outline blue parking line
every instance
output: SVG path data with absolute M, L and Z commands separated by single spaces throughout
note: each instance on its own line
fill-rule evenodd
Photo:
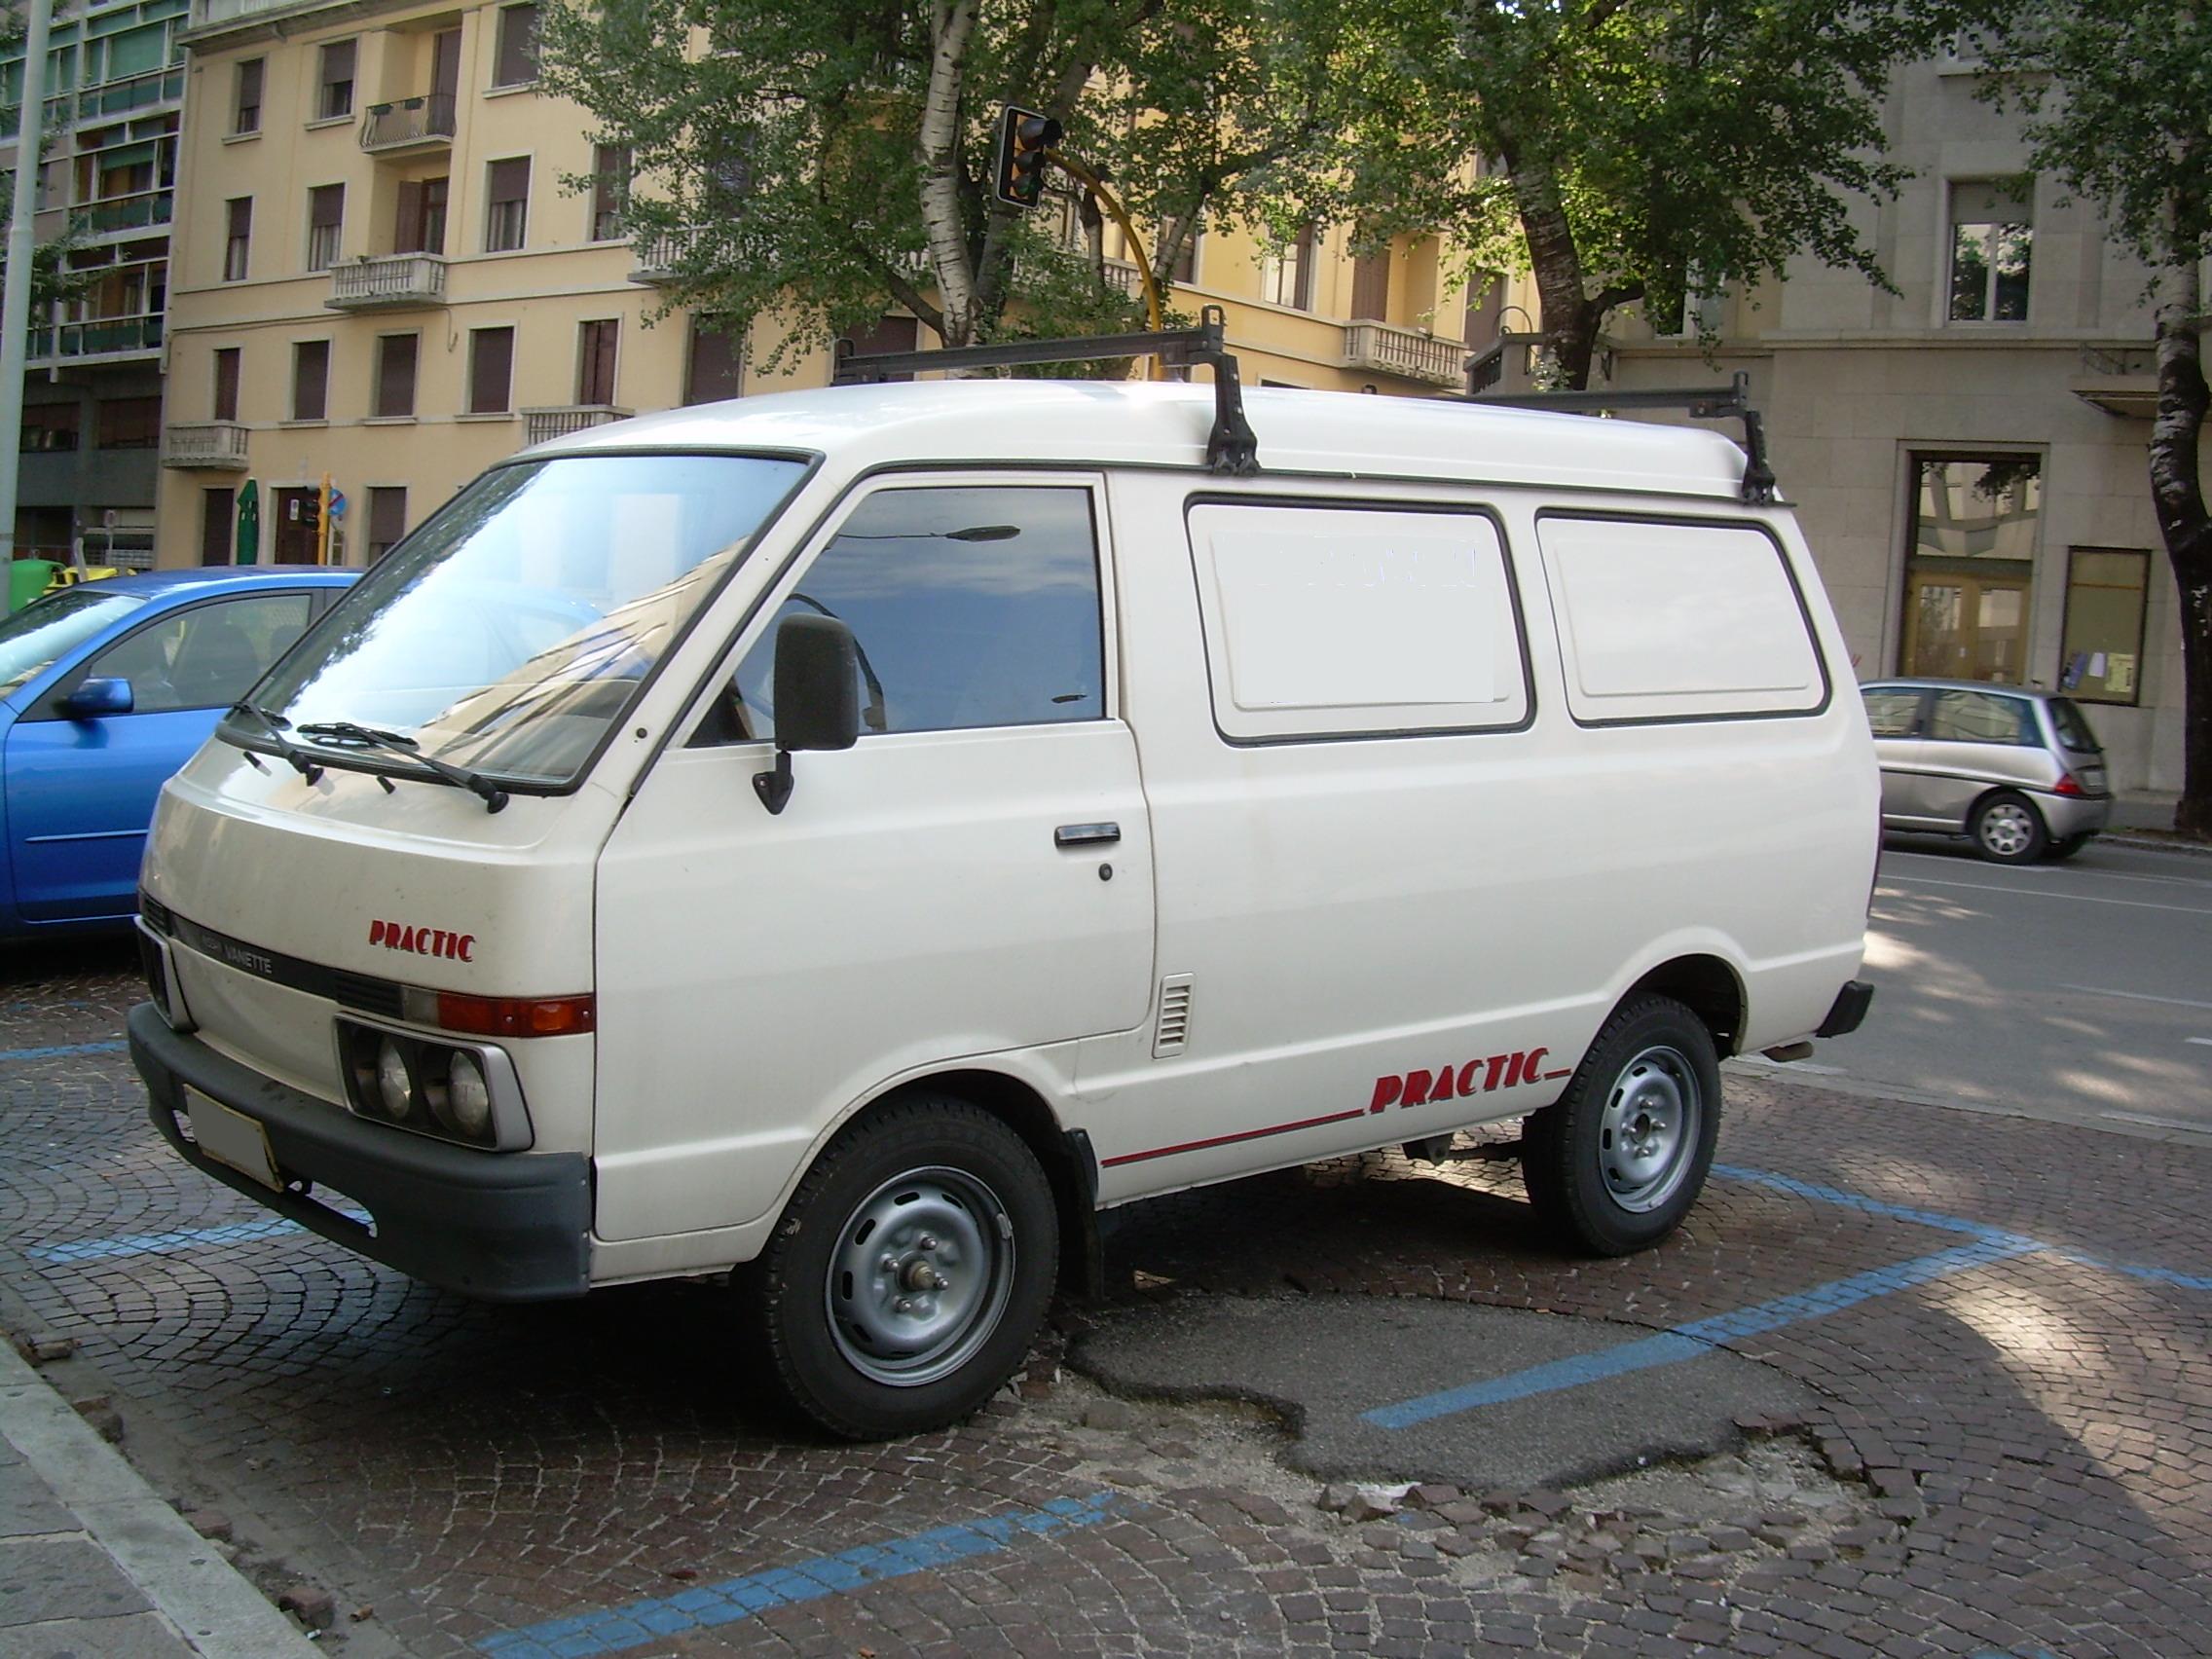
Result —
M 1363 1412 L 1362 1420 L 1394 1431 L 1482 1407 L 1583 1385 L 1610 1378 L 1694 1359 L 1716 1351 L 1723 1343 L 1825 1315 L 1875 1298 L 2036 1250 L 2034 1240 L 1988 1239 L 1822 1284 L 1801 1292 L 1729 1312 L 1680 1324 L 1655 1336 Z
M 203 1245 L 222 1245 L 276 1236 L 304 1231 L 296 1223 L 278 1217 L 216 1227 L 107 1237 L 28 1248 L 25 1253 L 36 1260 L 53 1265 L 67 1265 L 169 1253 Z
M 33 1060 L 119 1052 L 129 1048 L 126 1040 L 118 1039 L 76 1045 L 15 1049 L 0 1049 L 0 1061 Z
M 1012 1511 L 977 1522 L 951 1525 L 656 1598 L 504 1632 L 477 1641 L 476 1650 L 498 1659 L 591 1659 L 690 1632 L 737 1622 L 772 1607 L 816 1600 L 1008 1549 L 1018 1539 L 1101 1524 L 1122 1510 L 1120 1497 L 1102 1491 L 1084 1497 L 1061 1497 L 1032 1510 Z

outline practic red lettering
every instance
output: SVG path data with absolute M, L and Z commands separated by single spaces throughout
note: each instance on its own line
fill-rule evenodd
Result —
M 381 920 L 372 920 L 369 935 L 369 941 L 373 946 L 383 944 L 385 940 L 387 924 Z
M 1494 1090 L 1500 1086 L 1501 1074 L 1512 1055 L 1500 1054 L 1489 1057 L 1484 1088 L 1486 1091 Z
M 1536 1081 L 1542 1074 L 1542 1063 L 1548 1055 L 1548 1049 L 1540 1047 L 1527 1053 L 1524 1074 L 1524 1081 L 1530 1082 Z
M 1459 1068 L 1456 1082 L 1456 1093 L 1462 1097 L 1470 1095 L 1478 1090 L 1474 1079 L 1481 1066 L 1481 1060 L 1467 1062 Z
M 1370 1113 L 1380 1113 L 1399 1098 L 1403 1086 L 1403 1080 L 1395 1075 L 1378 1078 L 1369 1109 Z
M 1431 1073 L 1424 1069 L 1416 1069 L 1405 1077 L 1401 1105 L 1409 1107 L 1427 1103 L 1429 1087 L 1433 1080 Z
M 1516 1087 L 1524 1081 L 1526 1064 L 1529 1056 L 1521 1051 L 1511 1055 L 1504 1086 L 1508 1088 Z
M 457 953 L 460 960 L 465 963 L 472 961 L 472 951 L 474 940 L 474 935 L 461 935 L 457 942 Z

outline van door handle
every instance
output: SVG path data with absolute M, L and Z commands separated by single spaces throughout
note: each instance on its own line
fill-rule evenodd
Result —
M 1064 825 L 1056 828 L 1053 835 L 1055 847 L 1062 849 L 1092 845 L 1117 843 L 1122 836 L 1118 822 Z

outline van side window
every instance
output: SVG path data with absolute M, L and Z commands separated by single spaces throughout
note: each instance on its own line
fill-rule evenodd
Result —
M 1531 705 L 1517 605 L 1496 523 L 1480 512 L 1364 504 L 1199 500 L 1187 516 L 1205 636 L 1216 726 L 1232 743 L 1510 728 L 1527 723 Z
M 734 691 L 701 741 L 731 741 L 773 736 L 772 671 L 775 628 L 787 614 L 831 614 L 850 625 L 861 652 L 863 734 L 981 728 L 1101 719 L 1104 713 L 1102 618 L 1097 550 L 1089 491 L 1077 487 L 1010 486 L 884 489 L 866 498 L 809 566 L 737 671 Z
M 2033 745 L 2040 742 L 2031 706 L 2025 699 L 1967 690 L 1937 690 L 1934 697 L 1929 732 L 1930 740 L 2012 745 Z
M 1816 713 L 1826 705 L 1830 689 L 1808 613 L 1780 543 L 1761 524 L 1645 519 L 1547 511 L 1538 515 L 1538 539 L 1559 626 L 1570 716 L 1585 724 Z

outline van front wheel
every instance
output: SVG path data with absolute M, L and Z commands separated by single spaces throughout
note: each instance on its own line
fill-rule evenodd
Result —
M 832 1144 L 804 1178 L 760 1257 L 739 1275 L 753 1321 L 788 1400 L 824 1428 L 852 1439 L 883 1438 L 947 1426 L 979 1408 L 1018 1366 L 1043 1316 L 1057 1274 L 1057 1228 L 1050 1184 L 1034 1153 L 1005 1123 L 962 1099 L 918 1094 L 888 1107 Z
M 1698 1197 L 1714 1155 L 1722 1092 L 1713 1039 L 1702 1021 L 1686 1007 L 1669 998 L 1647 994 L 1625 1003 L 1604 1026 L 1558 1102 L 1530 1116 L 1523 1125 L 1523 1180 L 1531 1203 L 1550 1229 L 1571 1246 L 1602 1256 L 1625 1255 L 1656 1243 L 1677 1228 Z

